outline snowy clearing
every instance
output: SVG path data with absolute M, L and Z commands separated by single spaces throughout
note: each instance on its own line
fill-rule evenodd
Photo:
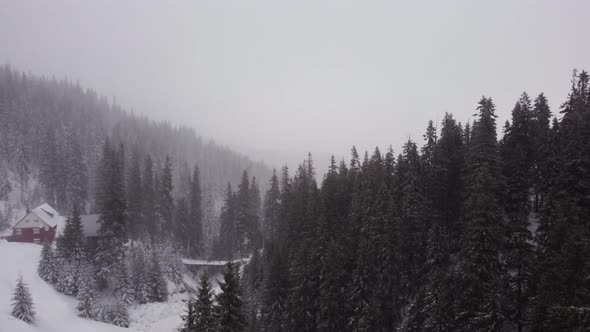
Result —
M 84 331 L 109 332 L 132 331 L 161 332 L 176 331 L 181 324 L 180 314 L 184 311 L 185 305 L 183 301 L 187 298 L 187 294 L 171 294 L 169 301 L 165 303 L 153 303 L 142 305 L 135 305 L 130 308 L 131 325 L 129 329 L 122 328 L 100 322 L 79 318 L 76 314 L 77 299 L 59 293 L 37 275 L 37 265 L 42 247 L 38 245 L 25 243 L 12 243 L 1 240 L 0 245 L 0 261 L 4 265 L 0 271 L 0 332 L 75 332 Z M 10 316 L 12 295 L 19 273 L 23 275 L 23 280 L 27 283 L 33 299 L 37 315 L 35 325 L 30 325 Z

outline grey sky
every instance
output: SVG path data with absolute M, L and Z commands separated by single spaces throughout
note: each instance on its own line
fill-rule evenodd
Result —
M 445 111 L 452 112 L 462 123 L 469 118 L 482 94 L 493 96 L 502 124 L 520 93 L 525 90 L 533 97 L 540 92 L 546 92 L 554 112 L 567 95 L 572 68 L 590 68 L 590 44 L 587 39 L 590 23 L 587 17 L 590 7 L 586 1 L 419 1 L 231 1 L 58 1 L 0 0 L 0 60 L 23 70 L 73 79 L 108 96 L 116 96 L 121 105 L 152 117 L 193 126 L 201 134 L 273 163 L 302 159 L 307 150 L 314 152 L 322 164 L 327 164 L 326 153 L 347 154 L 353 143 L 361 149 L 392 145 L 397 149 L 409 136 L 420 142 L 428 119 L 440 121 Z

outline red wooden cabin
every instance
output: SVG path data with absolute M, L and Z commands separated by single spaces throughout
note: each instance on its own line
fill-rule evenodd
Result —
M 55 240 L 58 227 L 61 227 L 64 221 L 64 217 L 60 216 L 52 207 L 45 203 L 37 207 L 29 212 L 14 225 L 12 230 L 12 234 L 8 239 L 8 241 L 15 242 L 22 242 L 37 243 L 41 244 L 46 242 L 51 243 Z

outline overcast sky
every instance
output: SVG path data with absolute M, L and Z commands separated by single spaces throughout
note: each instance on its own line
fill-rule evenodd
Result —
M 572 68 L 590 69 L 590 45 L 588 41 L 590 2 L 584 1 L 362 1 L 119 1 L 58 1 L 0 0 L 0 61 L 26 71 L 61 78 L 65 76 L 108 96 L 115 96 L 122 106 L 153 118 L 193 126 L 200 134 L 275 164 L 282 160 L 302 159 L 308 150 L 325 160 L 327 153 L 346 154 L 354 143 L 362 149 L 392 144 L 396 151 L 409 136 L 420 142 L 428 120 L 441 121 L 444 112 L 451 112 L 463 123 L 475 112 L 476 103 L 483 94 L 494 97 L 502 125 L 520 93 L 526 90 L 532 97 L 544 91 L 555 111 L 567 96 Z

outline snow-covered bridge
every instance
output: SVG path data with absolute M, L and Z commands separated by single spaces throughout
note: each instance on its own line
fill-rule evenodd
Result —
M 226 265 L 230 261 L 222 260 L 212 260 L 192 259 L 182 258 L 182 262 L 184 265 L 203 266 L 222 266 Z M 248 258 L 243 258 L 241 259 L 233 260 L 232 263 L 244 263 L 248 261 Z

